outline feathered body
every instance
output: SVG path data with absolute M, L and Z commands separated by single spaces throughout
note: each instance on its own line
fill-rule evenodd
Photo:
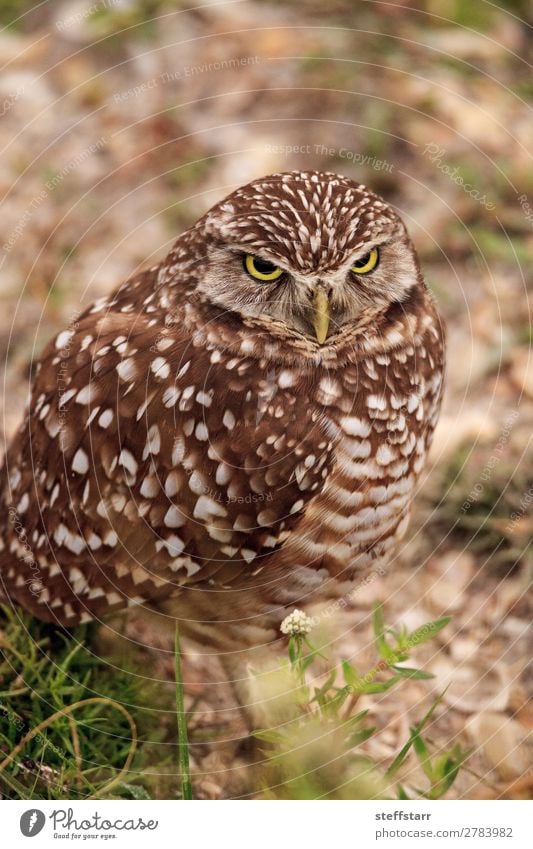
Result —
M 128 605 L 161 604 L 206 642 L 253 644 L 274 638 L 279 621 L 295 606 L 345 594 L 354 578 L 391 557 L 406 528 L 412 496 L 425 460 L 438 415 L 443 375 L 443 330 L 401 219 L 384 201 L 342 176 L 312 172 L 274 175 L 237 190 L 179 238 L 165 261 L 131 279 L 82 314 L 50 343 L 35 369 L 28 413 L 6 456 L 1 495 L 0 572 L 4 594 L 40 618 L 70 626 Z M 315 287 L 324 287 L 330 318 L 328 336 L 320 343 L 313 332 Z M 262 269 L 281 268 L 283 277 L 271 284 L 253 281 L 243 268 L 242 256 L 255 255 Z M 352 261 L 378 247 L 380 263 L 372 274 L 359 275 Z

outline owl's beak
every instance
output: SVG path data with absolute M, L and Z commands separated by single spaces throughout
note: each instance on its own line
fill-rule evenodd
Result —
M 330 305 L 328 296 L 322 287 L 318 287 L 315 292 L 312 303 L 314 312 L 312 321 L 318 343 L 323 344 L 327 337 L 330 321 Z

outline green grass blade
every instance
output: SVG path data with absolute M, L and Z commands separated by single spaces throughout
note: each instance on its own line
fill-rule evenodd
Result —
M 179 765 L 182 789 L 182 799 L 187 800 L 192 800 L 193 796 L 190 770 L 188 736 L 184 700 L 184 693 L 181 666 L 181 658 L 179 632 L 179 625 L 176 620 L 175 643 L 175 670 L 176 692 L 176 706 L 178 738 L 178 747 Z
M 390 668 L 402 677 L 419 680 L 427 680 L 432 679 L 436 676 L 430 673 L 427 673 L 421 670 L 407 667 L 394 666 Z
M 409 638 L 409 640 L 411 647 L 416 647 L 430 640 L 451 621 L 452 617 L 448 616 L 430 622 L 413 631 Z
M 429 721 L 439 704 L 441 703 L 446 692 L 447 687 L 435 700 L 426 714 L 423 718 L 411 731 L 409 739 L 386 772 L 387 777 L 393 776 L 398 770 L 404 761 L 414 743 L 415 737 L 422 731 Z

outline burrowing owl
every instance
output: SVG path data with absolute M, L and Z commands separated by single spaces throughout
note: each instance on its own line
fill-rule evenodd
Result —
M 344 595 L 354 579 L 390 557 L 405 531 L 416 481 L 423 467 L 438 414 L 443 374 L 443 329 L 402 220 L 390 206 L 365 187 L 333 173 L 298 172 L 272 175 L 236 190 L 179 238 L 164 262 L 124 282 L 113 294 L 92 305 L 50 343 L 34 370 L 29 411 L 6 456 L 2 482 L 0 566 L 4 595 L 42 619 L 72 625 L 129 605 L 164 605 L 197 636 L 213 645 L 250 645 L 274 639 L 280 621 L 293 606 Z

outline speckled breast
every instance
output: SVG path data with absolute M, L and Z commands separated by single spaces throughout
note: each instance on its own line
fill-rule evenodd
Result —
M 287 554 L 295 561 L 320 564 L 329 574 L 343 580 L 351 580 L 355 572 L 370 566 L 377 559 L 389 557 L 407 529 L 410 506 L 417 480 L 424 465 L 436 420 L 442 383 L 442 370 L 423 346 L 410 345 L 386 354 L 377 354 L 320 378 L 315 398 L 320 424 L 333 443 L 334 464 L 321 492 L 309 503 L 304 517 L 287 544 Z

